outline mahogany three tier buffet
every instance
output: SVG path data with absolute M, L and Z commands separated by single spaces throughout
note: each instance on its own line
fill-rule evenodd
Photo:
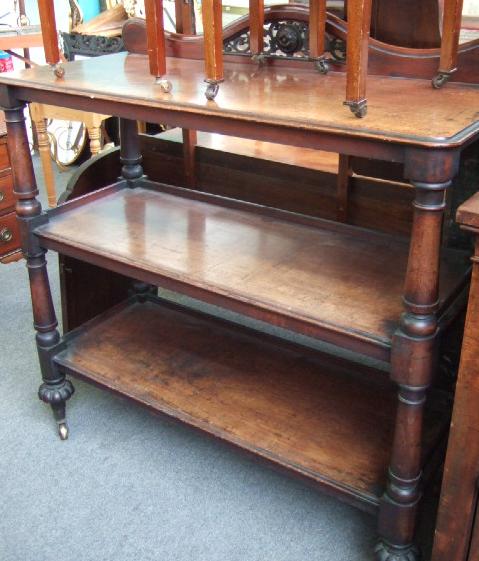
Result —
M 240 60 L 223 62 L 224 81 L 213 100 L 204 97 L 204 63 L 199 59 L 165 57 L 156 77 L 170 81 L 169 87 L 160 88 L 150 74 L 151 55 L 120 53 L 66 64 L 58 72 L 40 66 L 0 77 L 0 104 L 5 111 L 23 251 L 27 261 L 42 382 L 38 396 L 52 408 L 61 438 L 67 438 L 66 403 L 75 390 L 67 375 L 84 379 L 240 448 L 306 480 L 352 504 L 377 515 L 379 536 L 374 554 L 377 561 L 417 561 L 420 555 L 415 543 L 415 523 L 423 483 L 432 472 L 448 423 L 441 392 L 430 391 L 441 343 L 465 305 L 470 267 L 467 253 L 441 246 L 447 192 L 458 169 L 461 152 L 479 137 L 478 107 L 479 89 L 473 84 L 450 83 L 439 92 L 432 89 L 430 79 L 407 79 L 376 75 L 368 76 L 368 115 L 360 120 L 341 106 L 347 78 L 341 73 L 320 74 L 314 68 L 251 64 Z M 208 132 L 401 164 L 404 170 L 404 188 L 414 192 L 411 235 L 398 236 L 154 181 L 144 174 L 137 121 Z M 39 204 L 23 111 L 30 101 L 120 117 L 122 175 L 110 184 L 44 213 Z M 48 249 L 131 279 L 132 296 L 62 336 L 58 331 L 45 258 Z M 232 319 L 228 320 L 164 299 L 162 288 L 348 351 L 342 358 Z M 369 358 L 369 365 L 355 361 L 353 352 Z

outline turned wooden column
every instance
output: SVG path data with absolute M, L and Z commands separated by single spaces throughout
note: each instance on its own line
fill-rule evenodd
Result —
M 128 119 L 120 118 L 120 161 L 122 165 L 121 172 L 123 178 L 131 182 L 131 186 L 134 186 L 134 180 L 143 176 L 142 157 L 141 153 L 137 121 Z
M 65 418 L 65 402 L 72 396 L 74 389 L 70 381 L 57 369 L 52 360 L 54 349 L 58 346 L 60 339 L 50 288 L 45 257 L 46 251 L 41 247 L 32 231 L 33 224 L 42 216 L 41 203 L 35 198 L 38 194 L 25 124 L 24 106 L 11 109 L 5 109 L 8 138 L 8 145 L 11 161 L 14 184 L 14 193 L 17 200 L 16 208 L 22 239 L 22 249 L 26 259 L 29 276 L 34 322 L 34 326 L 37 332 L 36 340 L 43 382 L 39 389 L 39 396 L 42 401 L 51 405 L 61 438 L 65 439 L 69 436 Z
M 381 502 L 379 520 L 379 541 L 376 547 L 376 560 L 383 561 L 392 559 L 399 561 L 416 561 L 420 558 L 418 549 L 414 545 L 415 522 L 417 505 L 421 497 L 421 448 L 424 407 L 427 391 L 432 379 L 436 364 L 436 345 L 438 325 L 436 314 L 438 306 L 441 233 L 446 190 L 450 184 L 451 171 L 439 160 L 430 164 L 413 157 L 407 168 L 412 171 L 412 183 L 415 188 L 414 213 L 403 301 L 405 310 L 401 318 L 399 327 L 393 338 L 391 362 L 391 377 L 398 385 L 398 400 L 393 447 L 389 470 L 387 488 Z M 433 182 L 437 176 L 443 181 Z M 448 180 L 443 176 L 450 172 Z

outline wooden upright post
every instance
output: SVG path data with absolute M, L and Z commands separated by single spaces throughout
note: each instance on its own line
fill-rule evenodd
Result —
M 316 67 L 320 73 L 325 74 L 329 71 L 329 66 L 325 58 L 326 24 L 326 0 L 310 0 L 309 31 L 309 54 L 311 59 L 315 61 Z
M 432 81 L 433 88 L 440 88 L 448 81 L 452 73 L 456 72 L 458 49 L 462 15 L 463 0 L 444 0 L 444 5 L 440 62 L 438 72 Z
M 166 69 L 166 49 L 164 28 L 163 15 L 163 0 L 145 0 L 145 9 L 147 36 L 147 44 L 150 72 L 156 79 L 157 83 L 165 93 L 171 92 L 171 83 L 165 79 Z
M 186 129 L 182 129 L 183 145 L 183 157 L 185 181 L 186 186 L 190 188 L 195 188 L 197 184 L 196 169 L 196 154 L 197 134 L 195 130 Z M 196 30 L 194 9 L 192 0 L 175 0 L 175 13 L 176 19 L 175 24 L 176 32 L 180 34 L 189 34 L 194 35 Z
M 253 59 L 261 63 L 264 59 L 263 55 L 264 41 L 264 0 L 249 0 L 250 35 L 250 49 Z
M 372 0 L 348 0 L 347 10 L 348 20 L 347 53 L 346 52 L 347 66 L 346 100 L 344 104 L 349 106 L 352 112 L 358 117 L 364 117 L 367 112 L 366 87 L 368 60 L 368 48 L 371 17 L 371 8 Z
M 205 94 L 208 100 L 213 100 L 217 95 L 219 88 L 219 83 L 223 81 L 223 49 L 222 26 L 222 5 L 221 0 L 203 0 L 202 5 L 202 15 L 204 34 L 204 48 L 206 81 L 208 84 Z
M 196 29 L 194 13 L 194 5 L 192 0 L 175 0 L 175 24 L 176 32 L 180 34 L 189 34 L 193 35 L 196 33 Z
M 49 64 L 53 67 L 55 75 L 60 78 L 64 76 L 64 69 L 61 63 L 55 17 L 54 4 L 54 0 L 38 0 L 39 11 L 44 49 L 46 61 Z

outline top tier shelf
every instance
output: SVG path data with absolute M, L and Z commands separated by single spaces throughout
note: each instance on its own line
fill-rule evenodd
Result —
M 291 131 L 337 135 L 410 146 L 455 147 L 463 144 L 479 132 L 479 87 L 473 85 L 451 84 L 439 91 L 433 90 L 429 81 L 423 80 L 370 76 L 368 80 L 368 116 L 358 120 L 342 106 L 345 84 L 345 75 L 331 72 L 326 76 L 321 75 L 308 64 L 291 69 L 269 66 L 259 67 L 245 63 L 225 63 L 225 80 L 214 102 L 205 100 L 203 61 L 173 58 L 167 59 L 167 76 L 173 86 L 171 94 L 163 93 L 149 73 L 147 56 L 120 53 L 91 59 L 66 63 L 64 79 L 56 78 L 49 67 L 39 67 L 0 75 L 0 83 L 15 87 L 14 96 L 23 101 L 35 101 L 179 126 L 242 136 L 259 136 L 259 132 L 249 125 L 264 125 L 276 128 L 276 141 L 295 144 L 289 135 Z M 262 140 L 272 132 L 263 128 Z M 240 130 L 240 124 L 250 126 Z M 324 148 L 336 151 L 333 146 Z

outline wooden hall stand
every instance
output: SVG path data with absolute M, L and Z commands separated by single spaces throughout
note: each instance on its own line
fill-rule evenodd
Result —
M 74 391 L 65 374 L 81 377 L 253 453 L 378 516 L 379 539 L 375 559 L 409 561 L 419 558 L 413 542 L 415 513 L 420 496 L 421 472 L 430 472 L 432 451 L 442 432 L 443 413 L 435 398 L 424 417 L 425 397 L 434 372 L 436 342 L 458 312 L 470 265 L 460 252 L 439 249 L 445 193 L 457 169 L 461 150 L 478 136 L 477 111 L 478 88 L 453 83 L 432 100 L 429 81 L 371 77 L 371 113 L 366 120 L 355 119 L 340 106 L 345 77 L 338 75 L 319 76 L 313 69 L 284 70 L 266 66 L 259 75 L 250 63 L 225 63 L 226 80 L 215 104 L 208 103 L 202 94 L 203 63 L 199 60 L 167 59 L 168 76 L 174 87 L 171 93 L 161 94 L 149 78 L 147 56 L 117 54 L 66 64 L 65 78 L 59 80 L 45 66 L 0 77 L 0 102 L 5 108 L 23 239 L 32 290 L 34 318 L 42 374 L 41 399 L 52 406 L 62 437 L 66 437 L 65 403 Z M 384 234 L 157 183 L 143 177 L 135 119 L 175 126 L 404 163 L 406 176 L 415 188 L 414 218 L 410 242 Z M 22 113 L 23 103 L 32 101 L 120 116 L 122 178 L 110 186 L 43 214 L 38 200 Z M 136 295 L 63 337 L 57 332 L 45 261 L 48 248 L 135 279 Z M 204 301 L 390 363 L 390 375 L 318 353 L 168 302 L 152 294 L 149 285 L 172 289 Z
M 477 561 L 479 557 L 479 528 L 477 510 L 479 475 L 479 439 L 477 433 L 479 417 L 479 394 L 477 381 L 479 368 L 478 352 L 479 334 L 479 210 L 479 193 L 460 206 L 457 213 L 457 220 L 461 227 L 471 232 L 474 236 L 473 270 L 457 385 L 441 494 L 433 554 L 433 561 Z

